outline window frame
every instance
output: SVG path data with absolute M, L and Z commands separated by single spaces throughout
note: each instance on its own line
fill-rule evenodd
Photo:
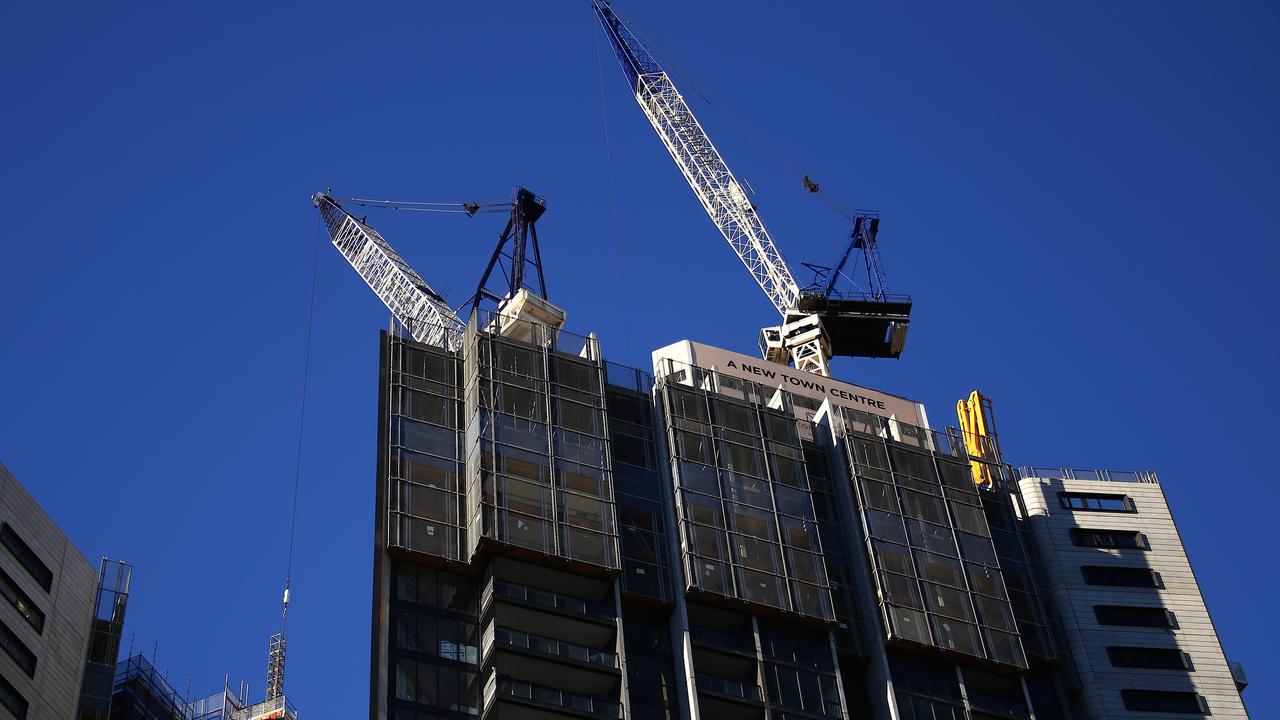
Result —
M 1073 545 L 1077 547 L 1086 547 L 1108 549 L 1135 550 L 1149 551 L 1151 549 L 1148 537 L 1142 532 L 1135 530 L 1071 527 L 1069 532 Z M 1110 542 L 1104 543 L 1088 541 L 1091 534 L 1100 539 L 1108 535 L 1128 537 L 1132 534 L 1135 544 L 1119 544 L 1114 542 L 1114 538 L 1108 538 Z
M 1064 491 L 1058 493 L 1059 503 L 1063 509 L 1072 511 L 1089 512 L 1137 513 L 1136 505 L 1132 497 L 1126 494 L 1118 493 L 1100 493 Z M 1118 508 L 1112 508 L 1102 507 L 1100 503 L 1097 507 L 1089 507 L 1086 503 L 1079 506 L 1071 505 L 1070 500 L 1110 500 L 1119 499 L 1124 507 Z
M 1111 565 L 1085 565 L 1080 567 L 1085 584 L 1093 586 L 1106 587 L 1118 587 L 1148 589 L 1161 589 L 1165 587 L 1160 573 L 1148 567 L 1142 567 Z M 1127 578 L 1137 580 L 1139 572 L 1145 572 L 1151 581 L 1151 585 L 1135 582 L 1128 582 Z
M 9 523 L 5 522 L 0 525 L 0 542 L 38 584 L 47 592 L 51 592 L 54 573 L 29 544 L 25 542 L 13 527 Z
M 1141 712 L 1160 712 L 1182 714 L 1192 714 L 1209 715 L 1209 709 L 1203 696 L 1193 691 L 1174 691 L 1140 688 L 1129 688 L 1120 690 L 1121 699 L 1126 710 Z M 1179 700 L 1193 701 L 1198 705 L 1198 709 L 1192 710 L 1179 708 L 1157 707 L 1162 699 L 1170 701 Z
M 1108 646 L 1106 650 L 1112 666 L 1118 668 L 1158 669 L 1163 670 L 1191 670 L 1190 659 L 1186 652 L 1179 648 L 1165 648 L 1134 646 Z M 1164 664 L 1154 663 L 1141 657 L 1142 653 L 1147 653 L 1149 657 L 1159 657 L 1166 658 L 1171 661 L 1176 660 L 1176 663 Z
M 1145 606 L 1100 604 L 1094 606 L 1094 615 L 1096 623 L 1101 626 L 1112 627 L 1147 628 L 1166 630 L 1178 628 L 1176 618 L 1173 613 L 1166 608 L 1159 606 Z M 1103 621 L 1101 609 L 1112 610 L 1120 612 L 1135 610 L 1148 612 L 1154 618 L 1156 610 L 1164 615 L 1164 624 L 1136 624 L 1129 622 L 1111 622 Z

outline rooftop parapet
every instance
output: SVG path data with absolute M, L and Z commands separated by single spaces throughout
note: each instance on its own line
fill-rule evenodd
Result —
M 1118 482 L 1159 484 L 1156 472 L 1147 470 L 1129 471 L 1098 469 L 1056 468 L 1029 466 L 1022 466 L 1016 469 L 1019 479 L 1029 478 Z

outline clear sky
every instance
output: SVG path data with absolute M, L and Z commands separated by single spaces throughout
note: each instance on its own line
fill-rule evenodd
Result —
M 456 201 L 504 199 L 519 184 L 546 196 L 549 210 L 539 225 L 551 298 L 568 309 L 571 330 L 598 332 L 610 360 L 645 366 L 651 349 L 685 337 L 753 353 L 757 329 L 777 318 L 704 214 L 630 97 L 585 0 L 548 3 L 8 3 L 3 11 L 0 189 L 6 224 L 0 268 L 0 457 L 91 559 L 104 554 L 136 565 L 125 643 L 152 653 L 177 687 L 211 694 L 228 671 L 261 695 L 285 568 L 309 291 L 318 226 L 309 193 Z M 954 424 L 953 402 L 976 386 L 993 398 L 1007 456 L 1017 464 L 1158 470 L 1229 656 L 1244 662 L 1255 683 L 1245 695 L 1256 718 L 1280 714 L 1276 664 L 1275 468 L 1277 199 L 1280 191 L 1280 9 L 1267 2 L 905 3 L 747 2 L 620 2 L 619 11 L 779 149 L 846 203 L 882 211 L 881 246 L 891 285 L 916 299 L 909 349 L 901 361 L 837 360 L 836 376 L 925 401 L 934 425 Z M 378 330 L 388 313 L 330 246 L 321 246 L 289 638 L 288 693 L 310 717 L 357 718 L 367 713 Z M 688 96 L 732 168 L 751 182 L 761 214 L 791 263 L 828 260 L 842 246 L 846 224 L 697 96 Z M 460 304 L 471 291 L 502 225 L 502 217 L 415 216 L 372 210 L 368 217 L 435 288 Z

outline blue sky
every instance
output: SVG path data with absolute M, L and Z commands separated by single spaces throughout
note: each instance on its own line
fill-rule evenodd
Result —
M 568 309 L 571 329 L 597 332 L 611 360 L 645 366 L 650 349 L 687 337 L 748 353 L 773 311 L 710 224 L 638 111 L 586 3 L 382 3 L 359 10 L 331 3 L 10 4 L 4 11 L 0 183 L 7 224 L 0 281 L 0 457 L 88 555 L 126 559 L 136 565 L 128 631 L 180 688 L 213 693 L 226 671 L 262 692 L 267 638 L 279 626 L 316 215 L 307 196 L 329 185 L 339 194 L 434 200 L 502 200 L 518 184 L 545 195 L 550 209 L 539 225 L 551 298 Z M 1276 338 L 1276 200 L 1280 186 L 1280 10 L 1267 3 L 774 3 L 620 3 L 618 11 L 838 198 L 882 212 L 881 247 L 891 286 L 916 298 L 909 351 L 900 362 L 837 360 L 836 376 L 925 401 L 935 425 L 951 424 L 953 402 L 977 386 L 993 398 L 1007 456 L 1018 464 L 1155 469 L 1160 475 L 1229 656 L 1245 663 L 1255 681 L 1245 696 L 1256 718 L 1280 711 L 1270 654 L 1280 641 L 1269 609 L 1275 588 L 1272 525 Z M 288 693 L 311 717 L 357 717 L 366 712 L 378 333 L 388 314 L 331 247 L 322 246 L 319 268 L 290 633 Z M 842 246 L 845 224 L 715 112 L 689 95 L 732 168 L 754 185 L 761 214 L 790 262 L 828 259 Z M 370 219 L 434 287 L 458 304 L 471 292 L 502 225 L 500 217 L 411 216 L 370 210 Z

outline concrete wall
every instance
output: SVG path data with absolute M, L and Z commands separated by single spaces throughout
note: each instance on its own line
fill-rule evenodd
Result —
M 1138 712 L 1125 709 L 1121 694 L 1122 688 L 1199 692 L 1214 718 L 1248 718 L 1159 483 L 1149 483 L 1031 477 L 1020 480 L 1031 528 L 1065 632 L 1068 648 L 1083 684 L 1083 706 L 1089 718 L 1156 718 L 1187 717 L 1179 714 Z M 1126 646 L 1180 649 L 1190 657 L 1192 670 L 1119 668 L 1112 665 L 1107 646 Z M 1093 607 L 1099 604 L 1164 607 L 1175 615 L 1175 629 L 1108 626 L 1097 623 Z M 1080 567 L 1087 565 L 1142 566 L 1158 572 L 1164 586 L 1156 589 L 1086 585 Z M 1069 532 L 1072 527 L 1141 531 L 1148 540 L 1149 550 L 1076 547 Z M 1064 507 L 1058 494 L 1065 492 L 1128 495 L 1136 512 L 1074 510 Z
M 71 543 L 66 536 L 6 468 L 0 464 L 0 521 L 9 524 L 53 572 L 52 586 L 47 592 L 7 549 L 0 547 L 0 566 L 46 615 L 43 631 L 38 633 L 8 601 L 0 602 L 0 618 L 38 658 L 34 678 L 28 677 L 7 654 L 0 652 L 0 672 L 29 702 L 27 718 L 31 720 L 65 720 L 75 717 L 86 657 L 97 578 L 97 570 Z

